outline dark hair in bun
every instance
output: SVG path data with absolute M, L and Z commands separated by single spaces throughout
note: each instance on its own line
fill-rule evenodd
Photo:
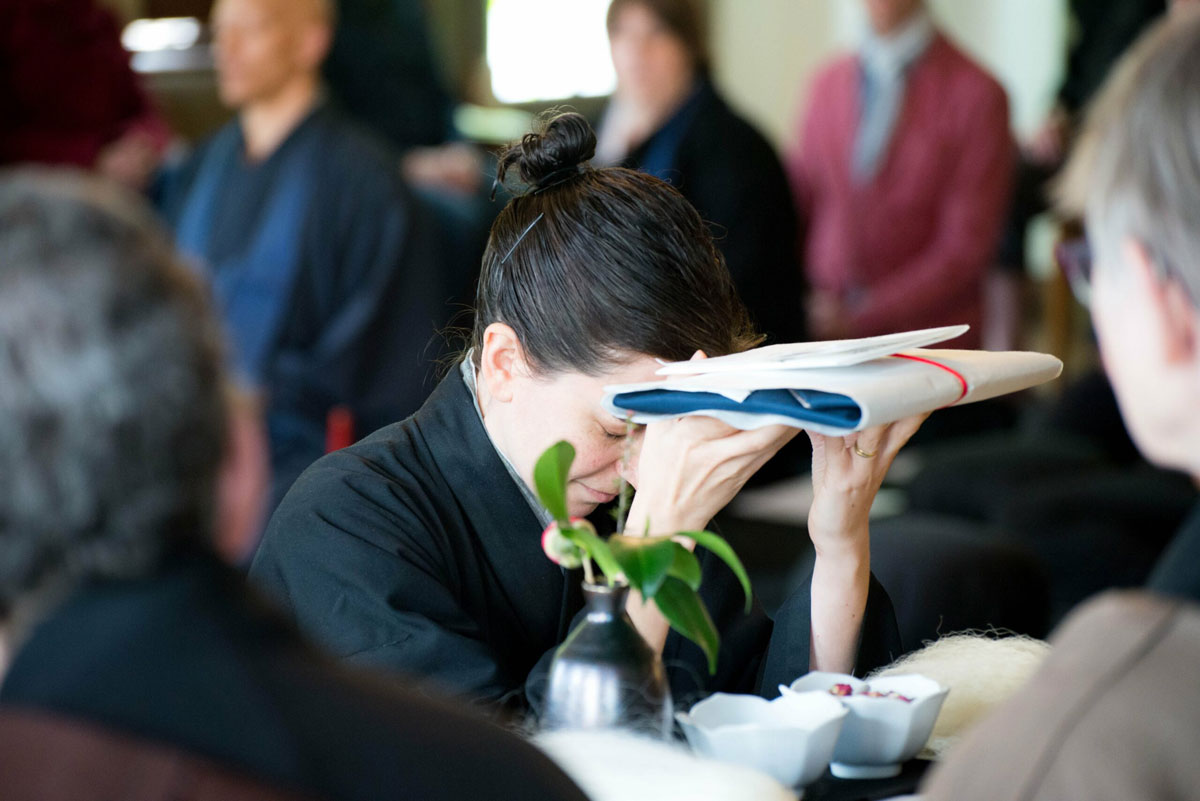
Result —
M 637 354 L 682 361 L 699 349 L 712 356 L 743 350 L 759 342 L 705 222 L 679 192 L 656 177 L 622 168 L 591 168 L 586 165 L 595 152 L 596 137 L 586 119 L 573 111 L 545 115 L 535 130 L 500 155 L 497 182 L 518 176 L 526 189 L 501 211 L 491 229 L 478 286 L 473 341 L 476 364 L 481 356 L 484 330 L 492 323 L 503 322 L 515 330 L 533 367 L 543 372 L 570 371 L 597 374 Z
M 597 142 L 593 129 L 583 116 L 573 111 L 542 116 L 536 131 L 526 134 L 520 142 L 505 149 L 498 158 L 497 181 L 503 185 L 514 167 L 520 180 L 526 185 L 535 189 L 545 187 L 571 170 L 579 171 L 594 156 Z

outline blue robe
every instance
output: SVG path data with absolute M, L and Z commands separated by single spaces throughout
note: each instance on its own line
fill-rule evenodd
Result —
M 231 338 L 231 359 L 244 380 L 265 390 L 276 500 L 305 467 L 324 452 L 326 414 L 337 404 L 350 407 L 358 436 L 414 413 L 433 386 L 433 366 L 444 351 L 438 333 L 452 315 L 451 298 L 461 299 L 463 279 L 437 267 L 430 219 L 400 181 L 396 159 L 327 105 L 319 105 L 263 162 L 247 163 L 239 122 L 233 121 L 208 140 L 165 182 L 160 204 L 181 248 L 209 278 Z

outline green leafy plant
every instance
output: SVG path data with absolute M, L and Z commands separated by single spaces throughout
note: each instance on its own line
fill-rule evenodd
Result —
M 740 582 L 745 595 L 746 612 L 750 612 L 752 593 L 749 579 L 740 560 L 730 545 L 718 535 L 707 531 L 686 531 L 669 535 L 635 536 L 618 533 L 606 539 L 600 537 L 589 521 L 569 515 L 566 497 L 569 470 L 576 454 L 571 443 L 560 441 L 546 450 L 535 465 L 534 482 L 539 499 L 555 520 L 543 531 L 542 546 L 548 557 L 567 568 L 583 567 L 586 581 L 595 585 L 597 567 L 609 586 L 623 581 L 640 593 L 645 602 L 653 601 L 673 628 L 699 645 L 707 657 L 710 673 L 715 673 L 719 648 L 719 634 L 698 592 L 702 578 L 699 560 L 680 540 L 688 540 L 709 550 L 729 566 Z M 619 523 L 623 523 L 625 504 L 623 499 Z

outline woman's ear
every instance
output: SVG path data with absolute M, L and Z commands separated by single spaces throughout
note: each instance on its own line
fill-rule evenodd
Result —
M 1163 357 L 1168 365 L 1200 362 L 1200 343 L 1197 338 L 1200 333 L 1200 315 L 1186 286 L 1178 279 L 1157 266 L 1147 248 L 1138 241 L 1130 239 L 1124 243 L 1124 256 L 1126 261 L 1136 272 L 1148 290 L 1146 294 L 1153 305 L 1154 319 L 1158 321 L 1164 349 Z
M 492 323 L 485 330 L 483 337 L 479 379 L 483 384 L 488 396 L 491 400 L 508 403 L 513 399 L 515 381 L 529 374 L 523 347 L 514 330 L 505 323 Z

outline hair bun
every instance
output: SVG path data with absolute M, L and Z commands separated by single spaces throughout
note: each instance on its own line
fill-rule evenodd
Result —
M 509 147 L 499 158 L 497 181 L 503 183 L 508 172 L 514 168 L 522 182 L 537 188 L 550 179 L 555 179 L 566 171 L 586 164 L 595 154 L 597 140 L 594 131 L 584 116 L 576 112 L 559 112 L 543 117 L 538 123 L 535 131 L 525 135 L 520 142 Z

